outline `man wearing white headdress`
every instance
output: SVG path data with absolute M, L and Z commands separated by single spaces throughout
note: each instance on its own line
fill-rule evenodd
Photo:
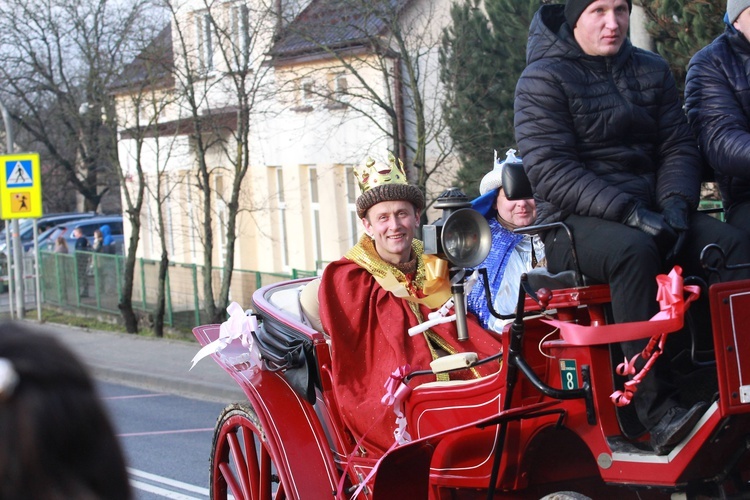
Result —
M 480 197 L 472 202 L 473 207 L 484 215 L 488 221 L 492 236 L 491 250 L 485 261 L 476 267 L 486 269 L 494 308 L 496 312 L 506 315 L 514 313 L 517 302 L 521 275 L 537 266 L 544 264 L 544 245 L 537 235 L 525 235 L 514 233 L 514 229 L 531 225 L 536 219 L 536 207 L 534 199 L 508 200 L 502 185 L 502 173 L 505 163 L 521 163 L 520 159 L 515 156 L 515 151 L 510 149 L 503 161 L 495 157 L 494 168 L 484 176 L 480 184 Z M 500 333 L 507 322 L 490 314 L 485 295 L 484 279 L 481 275 L 467 296 L 468 310 L 476 315 L 482 326 Z

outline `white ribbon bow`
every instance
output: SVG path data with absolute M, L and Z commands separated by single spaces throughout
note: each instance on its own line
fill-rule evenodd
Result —
M 258 326 L 257 319 L 253 316 L 247 316 L 241 306 L 237 302 L 232 302 L 227 309 L 229 316 L 227 320 L 220 325 L 220 333 L 218 338 L 214 341 L 202 347 L 192 360 L 191 370 L 195 366 L 197 362 L 209 355 L 220 352 L 235 339 L 240 339 L 243 346 L 247 348 L 252 353 L 254 349 L 253 340 L 251 333 L 257 330 Z

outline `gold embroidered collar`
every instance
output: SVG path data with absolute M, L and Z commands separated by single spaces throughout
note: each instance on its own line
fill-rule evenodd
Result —
M 414 278 L 410 281 L 403 272 L 393 265 L 385 261 L 380 257 L 375 248 L 374 241 L 366 234 L 360 238 L 359 242 L 346 253 L 345 257 L 356 263 L 377 278 L 385 279 L 388 274 L 393 275 L 399 283 L 409 290 L 410 295 L 416 296 L 416 290 L 421 290 L 424 284 L 425 274 L 425 268 L 423 256 L 424 247 L 422 242 L 417 239 L 413 239 L 412 244 L 412 253 L 416 259 L 416 270 Z

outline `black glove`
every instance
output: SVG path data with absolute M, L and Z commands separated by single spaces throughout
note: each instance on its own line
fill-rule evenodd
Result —
M 688 202 L 684 199 L 678 196 L 673 196 L 665 200 L 662 214 L 669 225 L 677 231 L 687 231 L 689 228 L 689 214 L 690 212 Z
M 678 234 L 667 222 L 665 218 L 662 214 L 649 210 L 636 202 L 626 214 L 622 222 L 626 225 L 640 230 L 653 237 L 660 251 L 661 255 L 673 254 L 671 250 L 678 239 Z
M 678 237 L 672 249 L 667 253 L 666 260 L 670 261 L 679 253 L 686 239 L 687 230 L 689 229 L 689 219 L 690 213 L 688 201 L 678 196 L 673 196 L 665 200 L 662 214 L 669 225 L 678 232 Z

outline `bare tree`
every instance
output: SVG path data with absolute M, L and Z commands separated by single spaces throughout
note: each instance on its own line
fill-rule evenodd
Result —
M 265 64 L 267 51 L 276 27 L 277 17 L 271 8 L 260 2 L 230 4 L 205 0 L 200 8 L 187 11 L 188 4 L 168 3 L 172 10 L 176 61 L 174 74 L 184 121 L 189 123 L 189 134 L 196 167 L 196 184 L 201 194 L 202 221 L 200 234 L 203 247 L 203 299 L 208 321 L 215 322 L 223 320 L 228 300 L 234 266 L 237 223 L 244 180 L 250 167 L 250 138 L 251 116 L 260 112 L 258 103 L 268 97 L 268 74 L 271 66 Z M 219 291 L 215 298 L 213 271 L 214 263 L 214 231 L 217 226 L 225 232 L 226 245 Z M 216 203 L 219 199 L 226 207 L 226 217 L 217 217 Z M 218 155 L 220 161 L 210 161 L 209 155 Z
M 126 206 L 125 213 L 131 225 L 131 230 L 126 254 L 122 295 L 119 305 L 127 331 L 135 334 L 138 330 L 138 322 L 132 301 L 137 249 L 139 245 L 142 214 L 147 188 L 160 205 L 162 190 L 158 166 L 165 164 L 164 158 L 170 152 L 171 136 L 162 139 L 163 132 L 158 125 L 168 108 L 174 102 L 174 82 L 172 77 L 173 61 L 171 38 L 171 26 L 167 25 L 125 69 L 110 89 L 118 98 L 122 141 L 132 144 L 131 148 L 123 148 L 130 153 L 120 159 L 116 170 L 122 186 L 122 193 Z M 154 312 L 154 331 L 157 337 L 163 336 L 165 301 L 165 283 L 169 261 L 164 240 L 166 233 L 163 228 L 163 218 L 159 217 L 159 232 L 162 242 L 162 252 L 158 275 L 157 306 Z M 157 183 L 151 187 L 147 181 L 147 171 L 157 169 Z
M 165 220 L 165 211 L 166 201 L 172 197 L 173 191 L 179 184 L 175 182 L 170 182 L 171 174 L 159 168 L 154 177 L 155 182 L 149 184 L 148 190 L 156 206 L 156 213 L 157 225 L 161 250 L 157 275 L 157 294 L 156 307 L 153 313 L 153 326 L 154 334 L 158 337 L 163 337 L 164 333 L 167 292 L 166 286 L 169 267 L 168 237 L 167 224 Z M 163 147 L 161 143 L 166 142 L 172 146 L 175 141 L 162 141 L 156 140 L 157 165 L 164 165 L 168 163 L 167 157 L 171 156 L 171 147 Z
M 299 57 L 328 59 L 330 63 L 319 62 L 315 65 L 303 64 L 298 71 L 295 92 L 310 92 L 328 100 L 329 106 L 342 108 L 354 116 L 365 117 L 374 129 L 380 132 L 395 153 L 405 161 L 412 181 L 426 193 L 428 183 L 453 157 L 453 150 L 447 129 L 441 115 L 443 92 L 439 79 L 438 55 L 440 43 L 440 31 L 449 18 L 440 9 L 441 2 L 394 0 L 332 0 L 312 2 L 305 12 L 290 23 L 274 47 L 273 56 L 278 63 Z M 320 76 L 334 74 L 334 79 L 319 88 L 304 81 L 327 81 Z M 341 74 L 342 81 L 336 81 L 336 74 Z
M 109 85 L 138 48 L 131 43 L 134 35 L 148 25 L 148 20 L 142 16 L 149 0 L 129 0 L 122 2 L 109 2 L 105 0 L 10 0 L 0 5 L 0 47 L 4 60 L 0 73 L 3 82 L 0 92 L 19 128 L 18 139 L 25 149 L 40 150 L 47 164 L 64 171 L 68 184 L 83 196 L 85 210 L 96 210 L 106 193 L 116 187 L 117 176 L 112 172 L 117 160 L 116 118 L 113 101 L 109 93 Z M 119 203 L 119 194 L 113 193 L 115 204 Z

